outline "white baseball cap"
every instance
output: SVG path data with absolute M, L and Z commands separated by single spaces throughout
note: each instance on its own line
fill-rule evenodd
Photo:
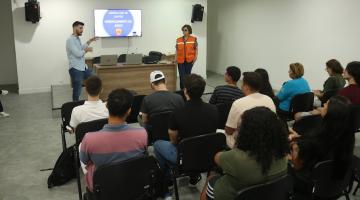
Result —
M 159 80 L 164 79 L 165 77 L 162 71 L 157 70 L 155 71 L 154 71 L 150 73 L 150 83 L 152 83 Z

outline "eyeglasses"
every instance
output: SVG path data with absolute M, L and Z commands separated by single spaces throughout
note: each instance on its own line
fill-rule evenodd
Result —
M 186 29 L 181 30 L 184 32 L 185 32 L 189 31 Z

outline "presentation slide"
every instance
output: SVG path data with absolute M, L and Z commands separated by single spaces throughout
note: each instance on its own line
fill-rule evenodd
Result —
M 115 9 L 97 9 L 94 10 L 95 24 L 95 37 L 123 37 L 140 36 L 142 35 L 141 24 L 141 10 L 137 10 Z

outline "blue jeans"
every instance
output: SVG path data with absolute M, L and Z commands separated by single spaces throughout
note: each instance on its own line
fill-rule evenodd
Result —
M 82 84 L 83 80 L 85 80 L 89 77 L 93 75 L 93 74 L 91 69 L 87 69 L 84 71 L 80 71 L 74 68 L 70 68 L 69 71 L 70 76 L 73 89 L 73 92 L 72 97 L 73 101 L 79 101 L 79 96 L 80 98 L 82 88 Z
M 169 166 L 170 167 L 175 166 L 177 162 L 177 147 L 170 142 L 168 141 L 161 140 L 157 140 L 154 144 L 154 152 L 157 159 L 161 168 L 165 174 L 165 176 L 167 180 L 171 180 L 171 174 Z
M 189 63 L 185 62 L 183 63 L 178 63 L 178 68 L 180 80 L 180 88 L 182 89 L 184 88 L 183 83 L 183 79 L 186 75 L 191 74 L 192 66 L 193 68 L 193 63 Z

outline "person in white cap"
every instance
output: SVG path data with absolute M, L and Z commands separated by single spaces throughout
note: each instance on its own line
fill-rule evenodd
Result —
M 10 115 L 8 113 L 4 112 L 3 107 L 1 103 L 1 100 L 0 102 L 0 118 L 5 117 L 9 117 Z M 6 90 L 0 90 L 0 94 L 4 95 L 8 94 L 8 91 Z
M 166 80 L 164 75 L 162 71 L 157 70 L 150 73 L 150 83 L 151 87 L 155 92 L 151 94 L 146 96 L 143 101 L 140 111 L 139 120 L 140 125 L 145 126 L 148 121 L 149 116 L 153 114 L 162 112 L 167 111 L 173 111 L 180 108 L 184 107 L 184 102 L 183 98 L 179 95 L 175 93 L 168 91 L 166 84 Z

